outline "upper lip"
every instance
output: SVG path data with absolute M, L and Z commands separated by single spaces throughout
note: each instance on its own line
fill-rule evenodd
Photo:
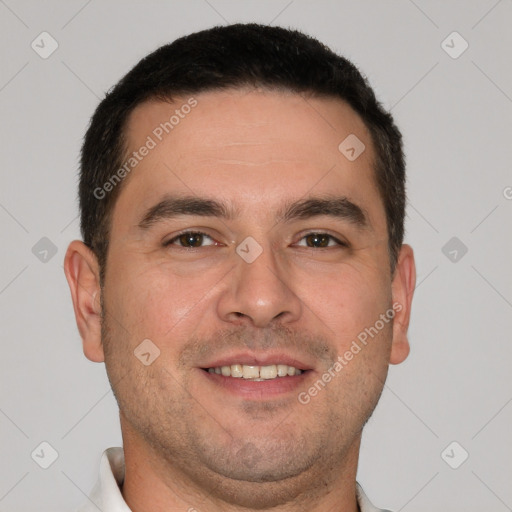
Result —
M 277 364 L 281 364 L 291 366 L 301 370 L 310 370 L 314 366 L 304 358 L 277 351 L 267 351 L 258 353 L 245 351 L 226 355 L 200 365 L 201 368 L 212 368 L 225 366 L 229 366 L 237 364 L 252 366 L 265 366 Z

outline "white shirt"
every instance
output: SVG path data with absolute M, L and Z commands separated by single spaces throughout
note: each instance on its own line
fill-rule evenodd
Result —
M 80 507 L 76 512 L 98 512 L 98 508 L 103 512 L 132 512 L 126 503 L 121 493 L 119 486 L 123 483 L 125 471 L 124 454 L 122 447 L 112 447 L 104 451 L 100 463 L 100 468 L 98 481 L 89 495 L 89 500 Z M 378 509 L 371 504 L 358 483 L 356 488 L 358 503 L 362 512 L 389 512 L 389 511 Z

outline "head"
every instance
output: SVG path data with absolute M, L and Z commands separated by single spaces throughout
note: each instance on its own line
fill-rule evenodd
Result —
M 83 143 L 79 192 L 83 241 L 72 242 L 64 262 L 86 355 L 93 361 L 104 361 L 120 409 L 124 440 L 173 474 L 203 487 L 223 499 L 249 506 L 283 502 L 320 478 L 329 486 L 337 476 L 328 467 L 354 473 L 362 427 L 373 411 L 383 387 L 389 363 L 401 363 L 408 354 L 407 330 L 415 278 L 412 250 L 404 244 L 405 170 L 400 132 L 355 66 L 314 39 L 295 31 L 251 24 L 215 28 L 183 37 L 145 57 L 108 93 L 95 112 Z M 297 375 L 254 382 L 234 375 L 254 365 L 270 376 L 281 366 L 303 371 Z M 223 376 L 207 370 L 222 367 Z
M 83 242 L 97 254 L 103 276 L 106 266 L 112 211 L 126 180 L 116 180 L 116 174 L 125 164 L 131 154 L 127 133 L 128 120 L 135 107 L 151 99 L 169 102 L 178 97 L 190 97 L 202 92 L 254 87 L 277 91 L 287 91 L 312 97 L 338 99 L 348 104 L 361 118 L 370 134 L 375 154 L 374 177 L 385 211 L 387 225 L 390 267 L 393 271 L 403 241 L 405 208 L 405 166 L 400 133 L 390 116 L 378 102 L 371 87 L 352 63 L 333 52 L 318 41 L 302 33 L 281 28 L 249 24 L 241 24 L 228 27 L 217 27 L 184 37 L 158 49 L 143 59 L 106 95 L 93 116 L 83 144 L 79 193 Z

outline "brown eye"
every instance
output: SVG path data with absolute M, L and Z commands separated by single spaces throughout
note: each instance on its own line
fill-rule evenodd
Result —
M 329 235 L 321 234 L 310 234 L 305 237 L 307 246 L 310 247 L 325 247 L 329 246 L 329 243 L 331 238 Z
M 165 243 L 166 246 L 175 245 L 186 248 L 197 248 L 210 245 L 214 245 L 215 243 L 211 237 L 203 233 L 198 232 L 194 232 L 188 231 L 189 232 L 184 232 Z
M 330 235 L 326 233 L 309 233 L 302 238 L 297 245 L 304 247 L 315 248 L 343 247 L 348 246 L 345 243 Z
M 178 239 L 181 245 L 187 247 L 199 247 L 202 245 L 203 239 L 203 235 L 199 233 L 188 233 L 181 235 Z

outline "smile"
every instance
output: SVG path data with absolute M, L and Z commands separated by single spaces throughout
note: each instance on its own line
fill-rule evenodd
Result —
M 293 376 L 302 374 L 304 371 L 285 364 L 276 364 L 261 366 L 237 364 L 235 364 L 228 366 L 222 366 L 204 369 L 213 374 L 213 373 L 227 377 L 241 378 L 246 380 L 261 381 L 275 379 L 281 377 Z

